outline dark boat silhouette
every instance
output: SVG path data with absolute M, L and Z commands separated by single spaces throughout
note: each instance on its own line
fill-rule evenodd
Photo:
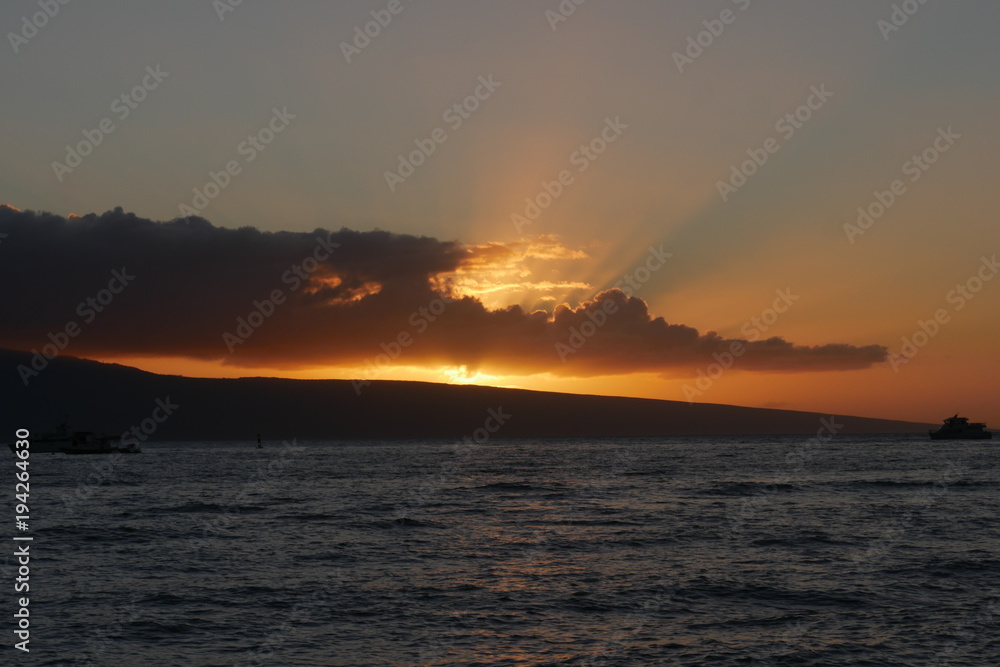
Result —
M 931 438 L 936 440 L 953 439 L 992 439 L 992 432 L 986 430 L 986 423 L 970 423 L 967 418 L 961 417 L 957 414 L 952 417 L 944 420 L 944 424 L 937 431 L 928 431 Z
M 91 454 L 140 453 L 141 449 L 136 444 L 120 445 L 121 436 L 101 434 L 89 431 L 71 431 L 65 421 L 53 432 L 29 438 L 31 453 L 63 453 L 72 455 Z M 12 443 L 8 446 L 16 453 L 15 445 Z

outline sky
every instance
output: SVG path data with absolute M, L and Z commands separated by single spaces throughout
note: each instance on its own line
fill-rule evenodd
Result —
M 955 412 L 1000 426 L 995 380 L 1000 370 L 1000 235 L 994 214 L 1000 80 L 999 5 L 985 0 L 938 2 L 717 0 L 712 2 L 388 0 L 346 3 L 177 0 L 167 3 L 17 1 L 0 6 L 3 148 L 0 160 L 0 274 L 10 287 L 0 308 L 0 346 L 75 355 L 173 374 L 357 379 L 410 379 L 781 408 L 935 422 Z

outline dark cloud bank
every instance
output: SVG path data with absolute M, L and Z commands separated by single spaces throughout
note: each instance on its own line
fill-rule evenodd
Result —
M 163 355 L 225 360 L 234 365 L 286 368 L 378 362 L 378 355 L 395 356 L 394 364 L 463 366 L 488 372 L 529 373 L 546 371 L 569 376 L 607 375 L 641 370 L 686 375 L 710 364 L 739 342 L 651 316 L 644 302 L 613 289 L 576 308 L 558 307 L 554 314 L 526 312 L 517 306 L 492 312 L 471 296 L 452 300 L 435 290 L 436 278 L 476 261 L 476 250 L 454 242 L 382 232 L 318 231 L 311 233 L 265 233 L 251 228 L 223 229 L 197 217 L 157 223 L 120 210 L 73 219 L 0 206 L 0 276 L 6 289 L 0 308 L 0 347 L 29 350 L 66 341 L 65 352 L 76 356 Z M 775 338 L 741 343 L 742 354 L 734 365 L 742 370 L 793 371 L 859 369 L 885 360 L 886 347 L 833 344 L 806 348 Z M 613 311 L 601 327 L 596 324 L 613 301 Z

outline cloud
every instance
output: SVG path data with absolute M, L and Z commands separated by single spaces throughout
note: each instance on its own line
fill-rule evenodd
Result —
M 685 374 L 712 362 L 734 342 L 650 315 L 644 302 L 612 289 L 579 306 L 558 305 L 553 312 L 524 310 L 519 306 L 490 309 L 476 294 L 501 289 L 535 290 L 551 304 L 551 290 L 576 283 L 532 279 L 531 262 L 579 261 L 585 254 L 562 247 L 553 236 L 507 244 L 470 245 L 379 231 L 262 232 L 252 228 L 224 229 L 197 217 L 157 223 L 120 210 L 69 218 L 0 206 L 0 279 L 10 288 L 0 304 L 0 346 L 25 350 L 40 349 L 71 322 L 81 327 L 65 351 L 78 356 L 174 356 L 214 360 L 245 367 L 302 368 L 327 365 L 359 365 L 404 341 L 396 363 L 522 374 L 546 372 L 569 376 L 594 376 L 640 371 Z M 807 348 L 774 338 L 745 343 L 739 369 L 762 371 L 802 371 L 864 368 L 885 360 L 885 347 L 833 344 Z M 558 348 L 598 318 L 609 299 L 617 311 L 570 353 L 560 355 Z M 118 294 L 107 290 L 115 270 L 135 277 Z M 88 297 L 107 300 L 88 306 Z
M 862 347 L 840 344 L 817 346 L 797 346 L 778 337 L 755 341 L 726 339 L 713 332 L 701 334 L 695 329 L 681 324 L 669 324 L 661 317 L 653 317 L 642 299 L 626 297 L 622 290 L 614 289 L 600 294 L 593 300 L 573 309 L 563 304 L 555 309 L 552 326 L 571 350 L 562 349 L 585 374 L 598 374 L 609 369 L 620 368 L 626 371 L 688 369 L 718 362 L 718 355 L 730 355 L 736 346 L 738 360 L 734 362 L 740 370 L 773 371 L 804 371 L 860 369 L 885 360 L 886 348 L 876 345 Z M 601 314 L 609 309 L 614 311 L 604 322 Z M 581 337 L 586 340 L 576 350 Z
M 543 303 L 555 300 L 551 292 L 567 293 L 576 290 L 591 290 L 592 286 L 585 282 L 561 280 L 552 265 L 562 261 L 573 261 L 589 258 L 585 252 L 565 248 L 556 236 L 544 235 L 531 239 L 524 239 L 510 243 L 492 243 L 467 246 L 468 254 L 456 271 L 436 277 L 435 284 L 439 289 L 446 289 L 458 295 L 475 297 L 494 309 L 516 303 Z M 548 267 L 544 272 L 550 277 L 539 279 L 534 277 L 543 265 Z

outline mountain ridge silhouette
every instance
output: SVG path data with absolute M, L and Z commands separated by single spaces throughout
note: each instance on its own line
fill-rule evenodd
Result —
M 496 432 L 495 437 L 610 437 L 815 434 L 821 427 L 820 420 L 834 416 L 841 433 L 919 433 L 929 428 L 925 423 L 765 408 L 502 388 L 384 380 L 372 381 L 358 393 L 351 380 L 302 380 L 275 378 L 210 379 L 157 374 L 126 366 L 64 356 L 50 360 L 47 367 L 25 385 L 16 367 L 31 364 L 32 353 L 0 349 L 0 361 L 7 370 L 0 377 L 0 433 L 12 439 L 17 428 L 28 428 L 34 434 L 49 431 L 65 419 L 72 429 L 121 434 L 151 417 L 159 402 L 168 400 L 177 407 L 146 437 L 152 441 L 255 440 L 258 431 L 264 440 L 448 439 L 469 436 L 484 426 L 491 409 L 511 415 Z

